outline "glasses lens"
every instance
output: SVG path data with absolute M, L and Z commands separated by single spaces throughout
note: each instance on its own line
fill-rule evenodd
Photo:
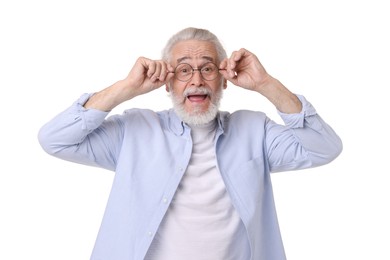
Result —
M 213 63 L 209 62 L 207 63 L 206 63 L 198 69 L 194 69 L 191 65 L 184 63 L 179 64 L 176 68 L 175 71 L 175 76 L 178 80 L 183 81 L 188 81 L 192 78 L 194 71 L 200 71 L 202 78 L 209 81 L 216 79 L 218 76 L 219 71 L 218 66 Z
M 210 62 L 205 64 L 201 67 L 201 73 L 202 75 L 205 80 L 213 80 L 216 78 L 217 78 L 219 72 L 218 68 L 215 64 Z
M 184 64 L 179 64 L 175 70 L 175 76 L 176 76 L 178 80 L 182 81 L 186 81 L 190 79 L 192 77 L 193 69 L 189 64 L 182 63 Z

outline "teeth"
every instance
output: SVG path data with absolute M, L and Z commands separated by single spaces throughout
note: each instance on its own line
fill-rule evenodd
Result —
M 211 91 L 205 88 L 197 88 L 199 89 L 195 88 L 191 87 L 191 88 L 186 89 L 183 94 L 185 98 L 186 97 L 193 95 L 208 95 L 212 92 Z
M 202 95 L 207 95 L 204 93 L 191 93 L 186 96 Z

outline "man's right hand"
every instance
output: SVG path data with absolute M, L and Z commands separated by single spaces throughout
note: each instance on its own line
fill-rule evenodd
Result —
M 96 93 L 88 100 L 84 106 L 86 108 L 92 108 L 104 111 L 109 111 L 121 103 L 143 94 L 147 93 L 160 87 L 167 83 L 174 75 L 174 68 L 169 64 L 161 60 L 151 60 L 143 57 L 139 57 L 126 78 L 115 83 L 109 87 L 101 91 Z

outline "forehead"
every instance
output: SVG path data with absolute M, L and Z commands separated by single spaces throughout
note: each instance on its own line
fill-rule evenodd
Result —
M 172 49 L 172 61 L 175 65 L 181 62 L 200 61 L 208 61 L 217 62 L 217 52 L 213 43 L 205 41 L 193 40 L 185 40 L 187 41 L 182 41 L 175 44 Z

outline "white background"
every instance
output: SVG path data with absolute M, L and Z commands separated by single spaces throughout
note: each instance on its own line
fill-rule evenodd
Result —
M 389 157 L 389 122 L 388 95 L 390 71 L 389 9 L 384 0 L 356 1 L 337 0 L 319 1 L 302 0 L 234 1 L 126 1 L 72 0 L 62 1 L 36 0 L 2 1 L 0 5 L 0 110 L 2 114 L 0 132 L 1 161 L 0 186 L 0 259 L 78 260 L 88 259 L 94 243 L 111 186 L 113 173 L 99 169 L 66 162 L 45 154 L 38 144 L 37 135 L 39 128 L 53 116 L 67 107 L 83 93 L 97 91 L 126 76 L 138 56 L 159 59 L 161 49 L 172 34 L 187 26 L 203 27 L 209 29 L 219 37 L 229 53 L 243 47 L 255 53 L 271 75 L 277 78 L 295 93 L 303 94 L 316 108 L 319 113 L 340 135 L 344 144 L 343 153 L 332 163 L 319 168 L 294 172 L 279 173 L 272 176 L 279 219 L 288 260 L 301 260 L 390 259 L 390 222 L 389 204 L 390 196 Z M 222 102 L 222 110 L 250 109 L 265 111 L 273 120 L 280 121 L 274 108 L 260 95 L 229 85 Z M 112 112 L 120 113 L 127 107 L 146 107 L 158 110 L 170 107 L 170 100 L 163 88 L 123 104 Z

